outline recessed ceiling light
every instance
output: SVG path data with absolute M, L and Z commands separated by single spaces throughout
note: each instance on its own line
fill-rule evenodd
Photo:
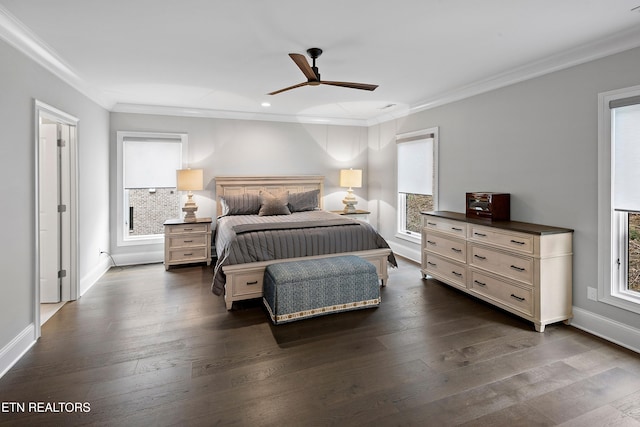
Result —
M 269 107 L 272 105 L 268 102 L 262 102 L 261 105 L 263 107 Z

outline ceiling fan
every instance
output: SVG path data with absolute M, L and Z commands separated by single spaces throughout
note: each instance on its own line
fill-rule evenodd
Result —
M 309 85 L 312 86 L 323 84 L 358 89 L 372 91 L 376 89 L 378 85 L 358 83 L 333 81 L 324 81 L 320 79 L 320 74 L 318 69 L 316 66 L 316 59 L 324 52 L 319 48 L 311 48 L 307 50 L 307 52 L 314 62 L 311 67 L 303 54 L 291 53 L 289 55 L 303 73 L 307 79 L 307 81 L 269 93 L 269 95 L 273 95 L 296 88 Z

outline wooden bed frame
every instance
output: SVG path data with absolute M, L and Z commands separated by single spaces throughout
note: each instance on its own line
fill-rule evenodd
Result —
M 295 176 L 215 176 L 217 207 L 217 215 L 221 215 L 221 204 L 219 198 L 224 195 L 236 195 L 248 193 L 258 194 L 265 190 L 274 193 L 287 191 L 291 193 L 315 190 L 319 190 L 319 207 L 323 209 L 324 181 L 324 176 L 310 176 L 299 175 Z M 233 301 L 237 301 L 262 297 L 262 290 L 264 271 L 267 265 L 293 260 L 298 258 L 290 258 L 276 260 L 230 265 L 222 267 L 226 276 L 225 295 L 225 303 L 228 310 L 232 308 Z M 387 248 L 380 249 L 304 257 L 308 259 L 331 257 L 348 254 L 352 254 L 371 262 L 376 268 L 382 287 L 388 278 L 387 266 L 387 258 L 391 251 Z

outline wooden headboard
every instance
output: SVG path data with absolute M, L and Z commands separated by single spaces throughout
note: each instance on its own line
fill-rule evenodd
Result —
M 216 188 L 217 216 L 222 215 L 222 206 L 219 199 L 222 195 L 257 194 L 265 190 L 275 194 L 286 190 L 292 193 L 315 190 L 319 189 L 319 207 L 323 209 L 324 183 L 324 176 L 313 176 L 299 175 L 297 176 L 221 176 L 215 177 Z

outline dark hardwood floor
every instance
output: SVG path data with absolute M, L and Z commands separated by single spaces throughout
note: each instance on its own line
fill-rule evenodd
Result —
M 378 308 L 342 313 L 273 327 L 259 301 L 244 302 L 228 313 L 222 298 L 210 294 L 211 269 L 203 266 L 176 268 L 166 272 L 161 264 L 110 270 L 82 299 L 65 305 L 43 328 L 41 340 L 0 380 L 0 403 L 31 403 L 88 402 L 91 412 L 56 412 L 1 411 L 0 425 L 58 426 L 89 425 L 132 426 L 180 425 L 225 426 L 405 425 L 428 426 L 464 425 L 469 426 L 640 426 L 640 356 L 561 323 L 548 326 L 544 335 L 536 332 L 531 324 L 470 297 L 436 281 L 422 279 L 416 264 L 401 260 L 400 268 L 391 270 L 388 286 L 382 289 L 382 305 Z

